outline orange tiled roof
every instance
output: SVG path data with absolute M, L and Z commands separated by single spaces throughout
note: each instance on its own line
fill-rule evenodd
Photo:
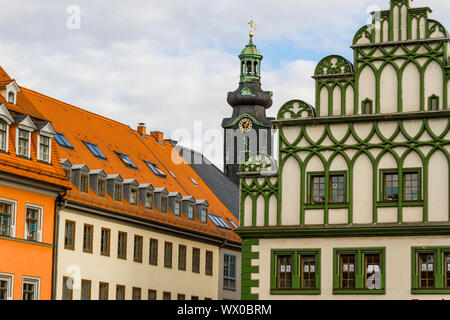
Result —
M 194 171 L 174 149 L 173 145 L 166 141 L 158 142 L 155 137 L 148 135 L 143 136 L 137 131 L 126 125 L 51 98 L 34 91 L 21 87 L 22 91 L 39 113 L 43 114 L 50 121 L 57 132 L 63 133 L 65 137 L 73 146 L 73 150 L 62 147 L 55 143 L 61 158 L 69 160 L 73 165 L 86 164 L 90 170 L 102 169 L 108 174 L 120 174 L 123 179 L 136 179 L 140 184 L 150 183 L 156 188 L 164 187 L 170 192 L 179 192 L 183 196 L 191 195 L 197 200 L 207 200 L 209 204 L 209 212 L 223 218 L 233 220 L 238 226 L 238 221 L 228 209 Z M 240 238 L 232 231 L 218 228 L 208 220 L 208 226 L 196 220 L 192 221 L 184 217 L 177 217 L 171 213 L 167 214 L 160 213 L 157 209 L 150 211 L 142 207 L 140 203 L 138 207 L 128 204 L 124 198 L 122 202 L 114 201 L 108 194 L 106 198 L 99 197 L 93 193 L 87 194 L 80 191 L 73 185 L 73 189 L 68 194 L 68 198 L 74 201 L 144 218 L 176 227 L 195 231 L 227 239 L 236 242 L 241 242 Z M 106 157 L 106 161 L 95 157 L 86 146 L 83 140 L 97 145 Z M 165 178 L 157 176 L 148 168 L 144 161 L 155 163 L 166 174 Z M 126 154 L 134 163 L 138 169 L 129 168 L 120 160 L 115 151 Z M 198 187 L 189 179 L 194 178 L 198 183 Z M 172 155 L 176 158 L 177 165 L 172 160 Z M 176 176 L 170 175 L 169 170 Z

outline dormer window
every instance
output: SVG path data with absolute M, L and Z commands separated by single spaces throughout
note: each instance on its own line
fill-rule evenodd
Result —
M 7 146 L 8 140 L 7 142 L 8 132 L 8 127 L 6 123 L 4 121 L 0 120 L 0 151 L 1 151 L 7 152 Z
M 8 103 L 13 104 L 15 104 L 16 96 L 15 92 L 11 91 L 8 94 Z
M 154 198 L 152 193 L 147 193 L 145 199 L 145 204 L 146 208 L 151 209 L 153 209 Z
M 137 205 L 138 197 L 138 191 L 135 189 L 131 189 L 130 192 L 130 203 L 134 205 Z
M 45 136 L 39 135 L 39 157 L 38 159 L 45 162 L 50 163 L 50 147 L 51 149 L 50 142 L 50 138 Z
M 189 205 L 188 206 L 188 218 L 192 220 L 194 220 L 194 206 L 195 205 L 191 204 Z
M 105 180 L 103 180 L 99 179 L 97 182 L 97 195 L 103 197 L 105 197 L 106 193 L 106 184 Z
M 114 200 L 118 201 L 122 201 L 122 186 L 119 184 L 115 184 L 114 189 Z
M 206 208 L 204 208 L 201 210 L 201 214 L 200 218 L 201 222 L 206 223 L 207 223 L 207 219 L 208 211 Z
M 181 214 L 181 201 L 175 201 L 174 208 L 174 214 L 178 216 L 182 215 Z
M 22 129 L 18 129 L 17 155 L 29 158 L 30 148 L 30 132 L 27 131 Z
M 66 177 L 70 182 L 71 178 L 71 170 L 69 169 L 64 169 L 65 175 Z
M 84 174 L 80 176 L 80 191 L 87 193 L 88 193 L 88 175 L 84 175 Z
M 161 210 L 159 210 L 163 213 L 167 213 L 168 199 L 166 197 L 162 197 L 161 200 Z

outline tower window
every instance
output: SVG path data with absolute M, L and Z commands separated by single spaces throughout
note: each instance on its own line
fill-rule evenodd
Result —
M 254 75 L 256 76 L 258 73 L 258 63 L 256 60 L 254 63 Z
M 247 61 L 247 75 L 251 75 L 252 73 L 252 65 L 251 61 Z

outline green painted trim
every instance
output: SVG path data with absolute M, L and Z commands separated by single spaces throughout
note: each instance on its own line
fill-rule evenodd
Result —
M 445 271 L 443 258 L 445 253 L 450 253 L 450 247 L 448 246 L 439 247 L 433 246 L 430 247 L 425 246 L 421 247 L 411 247 L 411 293 L 416 294 L 429 294 L 450 293 L 450 288 L 444 288 Z M 422 252 L 432 252 L 435 256 L 435 277 L 434 281 L 435 285 L 435 288 L 429 288 L 423 289 L 419 288 L 419 275 L 418 254 Z
M 243 239 L 242 244 L 241 267 L 241 300 L 258 300 L 260 296 L 251 293 L 252 288 L 259 287 L 259 280 L 252 280 L 252 274 L 259 274 L 259 267 L 255 266 L 252 266 L 252 259 L 259 259 L 259 252 L 252 252 L 252 245 L 259 245 L 259 239 Z
M 282 289 L 271 289 L 270 291 L 270 295 L 320 295 L 321 293 L 321 289 L 317 290 L 297 289 L 288 290 Z
M 359 295 L 364 294 L 362 295 L 378 294 L 382 294 L 382 295 L 386 294 L 386 290 L 385 289 L 375 290 L 364 289 L 356 290 L 358 289 L 353 290 L 339 289 L 333 289 L 333 294 L 336 295 Z

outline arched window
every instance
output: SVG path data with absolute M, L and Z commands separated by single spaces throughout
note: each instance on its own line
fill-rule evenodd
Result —
M 9 92 L 8 95 L 8 103 L 13 104 L 15 103 L 15 93 L 13 92 Z
M 1 120 L 0 121 L 0 150 L 2 151 L 6 151 L 7 141 L 7 126 L 5 122 Z
M 247 69 L 246 71 L 247 75 L 251 75 L 252 73 L 252 65 L 251 61 L 247 61 Z
M 258 63 L 256 60 L 254 63 L 254 75 L 257 76 L 258 74 Z
M 364 114 L 372 114 L 373 112 L 373 101 L 369 99 L 366 99 L 362 101 L 361 109 L 361 113 Z
M 439 97 L 435 95 L 433 95 L 429 97 L 428 102 L 428 108 L 430 111 L 434 111 L 439 110 Z

